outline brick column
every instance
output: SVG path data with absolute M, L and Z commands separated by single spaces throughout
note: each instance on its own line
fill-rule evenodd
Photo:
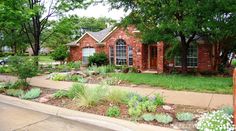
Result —
M 163 73 L 164 71 L 164 44 L 162 41 L 158 43 L 157 46 L 157 73 Z
M 234 124 L 236 127 L 236 69 L 235 67 L 233 74 L 233 105 L 234 111 L 233 116 L 234 120 Z

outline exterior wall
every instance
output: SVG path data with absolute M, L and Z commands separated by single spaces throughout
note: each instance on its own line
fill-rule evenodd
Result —
M 159 42 L 157 45 L 157 58 L 158 56 L 157 61 L 157 72 L 159 73 L 163 73 L 164 71 L 164 51 L 165 53 L 164 43 L 163 42 Z
M 69 61 L 82 61 L 82 49 L 85 48 L 90 47 L 95 48 L 96 53 L 97 52 L 101 52 L 105 50 L 104 49 L 105 45 L 99 44 L 90 36 L 88 35 L 89 34 L 85 35 L 83 39 L 82 38 L 78 44 L 80 46 L 74 46 L 70 47 L 70 52 Z
M 126 30 L 121 28 L 116 30 L 105 40 L 106 46 L 106 51 L 105 51 L 109 57 L 109 47 L 113 47 L 114 49 L 114 54 L 115 64 L 116 62 L 116 43 L 118 39 L 123 39 L 126 43 L 126 54 L 128 54 L 128 46 L 132 46 L 133 50 L 133 66 L 141 70 L 142 70 L 146 67 L 142 64 L 143 62 L 143 47 L 144 47 L 140 40 L 136 36 L 135 38 L 135 33 L 132 31 L 135 31 L 135 28 L 131 26 L 129 28 L 128 26 Z M 128 64 L 128 55 L 126 58 Z

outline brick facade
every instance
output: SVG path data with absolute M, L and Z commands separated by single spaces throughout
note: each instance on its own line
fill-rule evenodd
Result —
M 128 64 L 128 46 L 132 46 L 133 62 L 133 67 L 135 67 L 141 70 L 146 70 L 150 69 L 150 48 L 156 48 L 157 54 L 156 68 L 154 69 L 159 73 L 161 73 L 170 71 L 174 69 L 181 69 L 178 67 L 174 67 L 174 61 L 167 61 L 164 56 L 165 56 L 165 45 L 163 42 L 159 42 L 156 44 L 151 45 L 151 46 L 146 44 L 142 44 L 141 40 L 136 36 L 140 33 L 136 31 L 136 27 L 130 26 L 125 29 L 121 28 L 118 28 L 112 31 L 107 35 L 103 41 L 98 42 L 95 38 L 86 33 L 76 44 L 77 45 L 70 46 L 70 55 L 68 59 L 70 61 L 82 61 L 82 49 L 90 47 L 91 48 L 95 48 L 96 52 L 105 52 L 109 58 L 109 48 L 113 46 L 114 52 L 114 65 L 116 62 L 116 46 L 117 40 L 121 39 L 125 41 L 126 45 L 126 58 Z M 213 71 L 214 69 L 212 63 L 212 55 L 213 57 L 212 51 L 213 45 L 209 44 L 198 44 L 198 64 L 197 68 L 193 68 L 196 70 L 199 71 Z

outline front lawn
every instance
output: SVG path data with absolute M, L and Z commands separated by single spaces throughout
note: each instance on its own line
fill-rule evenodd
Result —
M 114 73 L 110 75 L 114 76 L 112 77 L 117 77 L 118 79 L 126 81 L 135 84 L 139 85 L 143 84 L 152 86 L 157 87 L 159 87 L 172 90 L 182 90 L 200 92 L 220 93 L 227 94 L 232 94 L 232 87 L 233 83 L 232 82 L 232 78 L 214 77 L 206 77 L 187 75 L 177 75 L 157 74 L 143 74 L 129 73 L 125 74 L 119 73 L 118 74 Z

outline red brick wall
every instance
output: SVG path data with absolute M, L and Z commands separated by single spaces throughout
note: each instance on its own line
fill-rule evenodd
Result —
M 163 73 L 164 71 L 164 54 L 165 50 L 164 52 L 165 47 L 164 49 L 164 43 L 163 42 L 159 42 L 157 45 L 157 58 L 158 56 L 157 61 L 157 72 L 159 73 Z
M 211 59 L 212 55 L 212 44 L 199 44 L 198 47 L 198 71 L 213 71 L 213 66 L 211 61 L 212 57 Z
M 92 37 L 87 34 L 79 41 L 79 46 L 74 46 L 70 47 L 70 52 L 69 61 L 80 61 L 78 60 L 82 61 L 82 49 L 85 48 L 90 47 L 95 48 L 96 52 L 100 52 L 104 51 L 105 45 L 101 44 L 98 44 Z
M 143 69 L 144 67 L 142 63 L 143 61 L 142 55 L 143 55 L 142 49 L 143 51 L 143 46 L 140 40 L 136 36 L 135 38 L 135 33 L 133 32 L 135 29 L 134 27 L 130 26 L 131 27 L 127 27 L 127 29 L 123 29 L 121 28 L 116 30 L 105 40 L 106 44 L 106 53 L 109 54 L 109 47 L 113 47 L 114 48 L 114 52 L 115 60 L 116 62 L 116 41 L 119 39 L 123 39 L 126 43 L 126 54 L 128 54 L 128 46 L 132 46 L 133 48 L 133 66 L 138 68 L 139 69 Z M 127 63 L 128 61 L 128 55 L 127 57 Z

